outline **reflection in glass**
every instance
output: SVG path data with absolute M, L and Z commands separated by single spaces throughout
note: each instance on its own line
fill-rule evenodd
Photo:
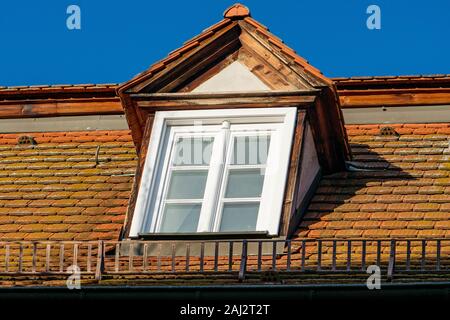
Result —
M 163 219 L 161 225 L 160 232 L 196 232 L 198 224 L 201 206 L 200 204 L 166 204 L 163 214 Z
M 191 170 L 187 171 L 183 170 L 181 171 L 172 171 L 167 197 L 167 199 L 202 199 L 204 195 L 205 188 L 208 172 L 207 170 Z
M 211 157 L 212 149 L 214 138 L 210 137 L 179 137 L 175 143 L 173 166 L 186 166 L 205 165 L 209 165 Z
M 259 203 L 225 203 L 223 207 L 222 216 L 220 227 L 220 232 L 243 231 L 256 231 L 256 226 L 259 207 Z

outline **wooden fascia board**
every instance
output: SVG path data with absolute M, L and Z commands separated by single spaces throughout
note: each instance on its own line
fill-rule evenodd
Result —
M 241 46 L 243 47 L 239 50 L 238 61 L 244 65 L 255 75 L 268 87 L 272 90 L 295 90 L 299 88 L 293 84 L 281 73 L 270 64 L 268 63 L 266 59 L 247 46 Z
M 141 179 L 143 172 L 147 154 L 147 150 L 149 146 L 149 143 L 154 120 L 154 115 L 152 114 L 147 116 L 145 123 L 145 127 L 143 133 L 141 137 L 140 142 L 138 149 L 138 162 L 136 166 L 136 171 L 134 179 L 129 202 L 123 228 L 123 236 L 128 239 L 134 213 L 140 185 Z
M 232 24 L 207 41 L 192 52 L 181 59 L 176 64 L 158 74 L 147 83 L 141 85 L 137 88 L 137 92 L 145 90 L 151 92 L 165 92 L 176 91 L 177 86 L 171 83 L 179 82 L 178 88 L 182 87 L 182 85 L 188 82 L 187 80 L 196 76 L 214 63 L 237 50 L 240 46 L 239 36 L 240 30 L 237 25 Z
M 143 134 L 143 127 L 147 124 L 141 123 L 140 119 L 142 119 L 142 115 L 138 116 L 138 112 L 141 112 L 135 105 L 133 101 L 130 99 L 129 95 L 125 95 L 118 92 L 123 108 L 126 119 L 131 132 L 132 139 L 136 149 L 137 153 L 139 154 L 141 146 Z
M 296 75 L 299 80 L 305 85 L 313 88 L 326 86 L 332 84 L 332 81 L 324 76 L 319 77 L 315 74 L 309 73 L 308 69 L 311 66 L 302 66 L 304 71 L 304 72 L 298 68 L 295 61 L 293 57 L 287 58 L 283 52 L 279 50 L 276 50 L 271 46 L 251 29 L 246 21 L 240 21 L 240 25 L 244 33 L 248 35 L 273 55 Z M 301 59 L 300 57 L 297 58 Z
M 209 94 L 175 93 L 177 94 L 137 94 L 132 96 L 138 107 L 142 109 L 164 110 L 186 108 L 196 109 L 201 108 L 231 108 L 254 107 L 275 107 L 298 106 L 306 105 L 312 103 L 315 99 L 319 91 L 315 90 L 308 91 L 292 91 L 280 92 L 274 91 L 247 93 L 231 93 Z
M 212 51 L 216 46 L 216 40 L 226 36 L 231 32 L 239 32 L 238 26 L 236 22 L 232 22 L 232 23 L 224 27 L 223 30 L 218 31 L 215 35 L 201 43 L 198 47 L 187 53 L 182 57 L 166 65 L 162 64 L 161 68 L 164 69 L 158 72 L 148 72 L 126 83 L 119 87 L 119 92 L 130 93 L 137 93 L 150 86 L 156 82 L 160 82 L 165 79 L 173 77 L 178 78 L 173 74 L 179 71 L 180 75 L 184 73 L 182 71 L 189 67 L 190 63 L 196 58 L 201 57 L 205 58 L 205 53 L 208 49 Z M 228 40 L 231 42 L 233 37 Z M 158 66 L 157 62 L 154 66 Z
M 199 61 L 186 64 L 187 69 L 180 71 L 178 76 L 172 77 L 168 76 L 167 84 L 160 88 L 159 88 L 158 92 L 174 92 L 178 91 L 182 88 L 188 83 L 199 77 L 203 73 L 218 63 L 229 55 L 231 55 L 235 52 L 240 48 L 240 42 L 238 36 L 230 41 L 227 41 L 224 45 L 205 55 L 197 59 Z
M 280 229 L 280 234 L 289 237 L 289 229 L 295 210 L 295 203 L 296 195 L 299 185 L 299 181 L 301 169 L 300 166 L 302 161 L 305 130 L 306 118 L 306 114 L 305 110 L 297 110 L 297 120 L 291 151 L 287 182 L 286 183 L 285 193 L 281 218 Z
M 265 48 L 261 46 L 260 48 L 253 44 L 247 39 L 251 36 L 244 32 L 241 36 L 243 49 L 251 54 L 255 59 L 261 61 L 266 67 L 267 65 L 268 70 L 275 74 L 282 79 L 283 82 L 288 83 L 293 87 L 297 89 L 304 88 L 308 89 L 313 88 L 294 73 L 275 56 L 274 56 Z M 264 77 L 258 77 L 263 81 Z M 274 85 L 270 84 L 267 86 L 271 87 Z M 252 72 L 256 74 L 253 70 Z
M 285 74 L 284 76 L 286 80 L 292 83 L 298 87 L 309 88 L 314 88 L 307 79 L 296 70 L 292 66 L 292 62 L 285 58 L 281 53 L 277 52 L 261 39 L 251 30 L 243 24 L 241 24 L 242 32 L 241 37 L 240 37 L 244 47 L 246 47 L 249 51 L 254 52 L 263 57 L 265 56 L 257 51 L 265 50 L 264 53 L 271 55 L 275 59 L 276 63 L 271 62 L 266 56 L 265 59 L 266 63 L 271 64 L 272 67 L 279 72 L 283 72 L 282 71 L 279 66 L 281 65 L 288 70 L 289 75 Z M 258 50 L 258 45 L 260 48 Z
M 158 99 L 187 99 L 191 98 L 196 99 L 221 98 L 230 98 L 238 96 L 241 97 L 263 97 L 286 96 L 298 96 L 317 95 L 322 90 L 316 89 L 309 89 L 307 90 L 287 90 L 289 91 L 281 90 L 258 91 L 248 92 L 229 92 L 207 93 L 192 93 L 188 92 L 166 93 L 145 93 L 131 94 L 130 97 L 134 98 L 153 99 L 157 100 Z
M 369 90 L 342 90 L 338 92 L 342 108 L 353 108 L 384 106 L 402 106 L 425 105 L 437 105 L 450 104 L 450 88 L 415 88 L 413 89 L 391 89 Z
M 0 101 L 0 119 L 17 118 L 51 117 L 62 116 L 72 116 L 95 115 L 106 115 L 123 114 L 123 109 L 119 99 L 117 98 L 93 98 L 89 99 L 74 99 L 52 100 L 40 100 L 8 101 Z
M 339 91 L 344 90 L 364 90 L 387 89 L 395 89 L 430 88 L 449 87 L 450 83 L 450 77 L 436 78 L 399 78 L 393 77 L 393 79 L 379 79 L 357 80 L 359 79 L 348 80 L 332 79 L 335 83 Z
M 349 159 L 350 153 L 347 139 L 342 118 L 342 114 L 338 103 L 334 95 L 332 88 L 327 88 L 322 93 L 308 109 L 307 113 L 320 164 L 323 169 L 324 174 L 328 174 L 340 171 L 345 170 L 345 161 Z
M 345 121 L 339 96 L 336 87 L 334 85 L 325 90 L 325 94 L 328 98 L 328 100 L 333 106 L 336 111 L 337 118 L 338 124 L 335 129 L 338 135 L 341 139 L 340 140 L 344 153 L 345 160 L 351 160 L 352 156 L 352 153 L 348 138 L 347 131 L 345 127 Z
M 0 101 L 7 100 L 23 100 L 27 99 L 31 100 L 44 99 L 60 99 L 65 97 L 69 98 L 81 98 L 96 97 L 101 98 L 116 97 L 116 87 L 95 87 L 90 89 L 80 88 L 75 86 L 70 88 L 70 86 L 62 89 L 60 88 L 55 88 L 35 89 L 31 88 L 23 89 L 12 89 L 6 90 L 4 89 L 0 90 Z

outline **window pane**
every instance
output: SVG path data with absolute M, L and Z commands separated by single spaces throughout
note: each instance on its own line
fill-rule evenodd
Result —
M 259 207 L 259 203 L 226 203 L 223 207 L 222 218 L 220 228 L 220 232 L 235 231 L 255 231 Z
M 234 137 L 233 146 L 233 152 L 231 162 L 231 164 L 236 165 L 254 165 L 265 164 L 267 159 L 268 152 L 270 144 L 270 135 L 262 135 L 260 136 L 240 136 Z
M 163 215 L 163 219 L 161 225 L 160 232 L 196 232 L 199 219 L 201 204 L 166 204 Z
M 204 195 L 205 188 L 208 172 L 207 170 L 186 171 L 172 171 L 167 197 L 167 199 L 202 199 Z
M 210 161 L 213 143 L 214 139 L 211 137 L 179 137 L 175 143 L 175 149 L 173 164 L 175 166 L 182 166 L 205 165 L 209 165 Z
M 231 169 L 229 172 L 227 185 L 225 195 L 226 198 L 240 198 L 259 197 L 261 196 L 264 179 L 264 169 Z

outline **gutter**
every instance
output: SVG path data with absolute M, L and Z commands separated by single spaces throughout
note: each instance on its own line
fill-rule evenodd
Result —
M 349 299 L 354 300 L 365 300 L 370 299 L 391 301 L 400 299 L 411 300 L 417 299 L 450 300 L 450 282 L 441 282 L 389 283 L 381 283 L 381 290 L 368 290 L 365 284 L 323 284 L 289 285 L 268 284 L 260 285 L 227 285 L 197 286 L 89 286 L 83 287 L 79 290 L 69 290 L 65 287 L 18 287 L 0 288 L 0 301 L 15 300 L 51 300 L 55 299 L 69 301 L 119 300 L 128 301 L 138 300 L 167 301 L 195 301 L 200 302 L 221 300 L 226 301 L 320 301 L 332 300 L 336 301 Z

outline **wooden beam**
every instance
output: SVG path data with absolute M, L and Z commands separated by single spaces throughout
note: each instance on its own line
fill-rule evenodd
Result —
M 243 47 L 239 51 L 239 61 L 245 65 L 254 74 L 270 88 L 274 90 L 295 90 L 299 88 L 290 83 L 279 71 L 274 69 L 271 65 L 266 62 L 267 61 L 255 52 Z
M 286 65 L 289 65 L 289 61 L 282 59 L 279 54 L 277 54 L 272 50 L 266 46 L 263 45 L 254 35 L 249 32 L 243 30 L 240 37 L 242 44 L 243 48 L 250 52 L 257 57 L 265 60 L 267 65 L 268 65 L 280 75 L 284 77 L 285 81 L 298 88 L 304 89 L 313 87 L 305 80 L 293 70 Z
M 209 99 L 222 98 L 226 99 L 240 97 L 245 97 L 249 98 L 258 97 L 269 97 L 292 96 L 300 96 L 317 95 L 322 91 L 318 89 L 304 89 L 302 90 L 286 90 L 260 91 L 256 91 L 250 92 L 246 91 L 242 92 L 238 91 L 234 92 L 200 93 L 181 92 L 175 93 L 145 93 L 133 94 L 129 96 L 138 100 L 174 100 L 197 99 Z
M 299 176 L 302 154 L 302 147 L 304 135 L 305 123 L 305 111 L 299 111 L 297 113 L 296 127 L 293 140 L 291 152 L 286 186 L 281 218 L 280 229 L 280 235 L 291 236 L 288 234 L 290 222 L 296 208 L 295 207 L 296 192 L 298 188 L 300 175 Z
M 235 52 L 239 49 L 240 45 L 239 39 L 237 37 L 231 40 L 229 40 L 220 48 L 210 55 L 200 60 L 196 63 L 188 63 L 189 69 L 185 72 L 172 80 L 158 91 L 162 92 L 169 92 L 178 91 L 188 83 L 198 78 L 200 74 L 204 72 L 213 66 L 216 65 L 227 56 Z
M 348 143 L 341 118 L 341 112 L 336 100 L 336 96 L 331 88 L 326 88 L 315 102 L 314 106 L 309 109 L 308 115 L 310 123 L 310 127 L 312 132 L 319 160 L 325 174 L 330 174 L 339 171 L 345 170 L 345 161 L 350 158 Z
M 342 108 L 355 108 L 381 106 L 403 106 L 426 105 L 437 105 L 450 104 L 450 88 L 431 88 L 429 89 L 418 89 L 396 90 L 368 90 L 354 91 L 352 90 L 338 91 L 341 105 Z
M 159 100 L 145 100 L 137 101 L 136 103 L 138 107 L 143 109 L 164 110 L 172 110 L 193 109 L 191 110 L 206 108 L 212 108 L 216 109 L 221 108 L 232 108 L 255 107 L 266 107 L 264 108 L 272 107 L 305 106 L 311 104 L 315 99 L 315 95 L 310 95 L 306 96 L 263 97 L 239 97 L 222 99 L 218 98 L 198 99 L 200 98 L 168 100 L 163 99 Z
M 143 131 L 142 126 L 143 128 L 144 124 L 140 122 L 140 118 L 138 113 L 138 109 L 128 95 L 120 95 L 120 97 L 129 128 L 130 128 L 132 137 L 136 150 L 138 153 L 141 146 Z
M 5 100 L 12 100 L 35 99 L 39 97 L 59 99 L 63 97 L 78 98 L 94 97 L 101 98 L 114 97 L 116 94 L 117 85 L 107 84 L 105 85 L 72 85 L 50 86 L 41 86 L 19 87 L 0 87 L 0 101 Z
M 61 116 L 101 115 L 123 114 L 123 109 L 119 99 L 117 98 L 112 98 L 110 99 L 87 99 L 58 101 L 39 101 L 4 101 L 0 102 L 0 119 L 17 118 L 52 117 Z

